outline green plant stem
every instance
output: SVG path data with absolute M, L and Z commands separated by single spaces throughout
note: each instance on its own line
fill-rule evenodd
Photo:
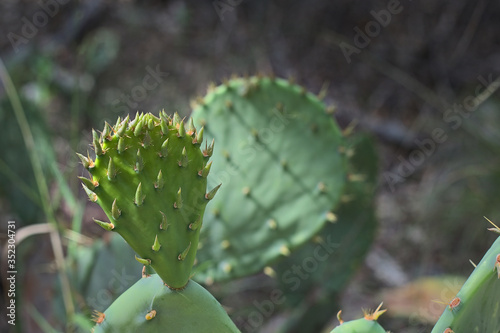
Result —
M 28 312 L 31 316 L 33 319 L 44 333 L 60 333 L 60 332 L 54 329 L 50 324 L 38 311 L 32 304 L 28 304 Z

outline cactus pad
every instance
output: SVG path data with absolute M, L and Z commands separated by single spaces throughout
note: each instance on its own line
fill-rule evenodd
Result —
M 96 156 L 95 161 L 88 157 L 79 154 L 82 163 L 89 171 L 91 175 L 90 179 L 82 178 L 83 186 L 90 200 L 99 204 L 108 216 L 110 222 L 96 221 L 104 229 L 118 232 L 139 256 L 136 260 L 145 265 L 151 265 L 170 288 L 184 288 L 190 276 L 198 245 L 198 240 L 205 206 L 214 195 L 216 190 L 206 193 L 207 161 L 210 155 L 201 151 L 200 146 L 203 140 L 203 129 L 197 132 L 191 120 L 186 126 L 176 113 L 172 119 L 162 111 L 159 118 L 151 114 L 138 114 L 133 121 L 119 119 L 113 128 L 107 122 L 101 135 L 93 130 L 93 146 Z
M 500 236 L 490 248 L 475 269 L 456 296 L 445 309 L 442 315 L 434 327 L 431 333 L 440 333 L 445 332 L 449 333 L 496 332 L 500 332 Z M 495 229 L 499 233 L 500 229 Z
M 205 134 L 209 141 L 215 138 L 216 143 L 213 153 L 214 164 L 209 177 L 209 184 L 224 184 L 222 192 L 208 205 L 205 221 L 207 227 L 203 229 L 200 241 L 204 248 L 198 255 L 199 261 L 203 263 L 195 278 L 208 281 L 221 280 L 243 276 L 257 272 L 277 258 L 290 255 L 290 251 L 308 240 L 323 227 L 326 222 L 335 218 L 332 210 L 339 201 L 346 177 L 344 155 L 342 151 L 343 138 L 339 129 L 323 103 L 305 89 L 281 79 L 253 77 L 231 80 L 211 90 L 203 99 L 199 99 L 192 115 L 196 122 L 205 125 Z
M 110 332 L 141 332 L 145 333 L 162 332 L 191 333 L 224 333 L 239 332 L 223 308 L 211 294 L 194 281 L 190 281 L 182 291 L 173 290 L 165 286 L 159 276 L 155 274 L 141 279 L 124 293 L 103 313 L 99 313 L 96 319 L 97 325 L 93 328 L 93 333 Z

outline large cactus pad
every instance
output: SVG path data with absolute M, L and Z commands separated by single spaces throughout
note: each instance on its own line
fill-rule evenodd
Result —
M 196 278 L 202 280 L 220 280 L 244 276 L 258 271 L 278 257 L 288 255 L 290 251 L 311 238 L 327 221 L 335 218 L 332 210 L 338 202 L 345 183 L 345 158 L 341 151 L 343 141 L 341 133 L 324 104 L 303 88 L 281 79 L 253 77 L 231 80 L 211 90 L 196 106 L 192 115 L 196 122 L 205 125 L 205 133 L 209 140 L 215 137 L 214 162 L 208 183 L 224 184 L 220 194 L 211 202 L 204 220 L 210 227 L 204 228 L 200 241 L 204 247 L 198 256 L 199 261 L 203 263 Z
M 95 221 L 106 229 L 118 232 L 129 244 L 139 256 L 138 260 L 145 265 L 151 265 L 170 288 L 181 288 L 185 286 L 190 276 L 198 245 L 198 240 L 205 206 L 215 193 L 206 193 L 206 179 L 209 169 L 207 165 L 211 147 L 202 152 L 200 146 L 203 139 L 203 130 L 197 132 L 191 120 L 186 126 L 176 113 L 171 120 L 163 111 L 158 118 L 151 114 L 139 115 L 131 122 L 128 118 L 118 122 L 114 128 L 107 124 L 100 136 L 94 131 L 93 145 L 96 155 L 95 162 L 89 157 L 78 155 L 91 175 L 90 179 L 82 178 L 83 186 L 91 201 L 98 203 L 109 217 L 109 222 Z
M 494 243 L 477 266 L 456 296 L 445 309 L 442 315 L 434 327 L 431 333 L 475 333 L 500 332 L 500 236 Z M 496 228 L 496 232 L 500 233 L 500 229 Z
M 138 332 L 145 333 L 169 332 L 182 333 L 230 333 L 239 331 L 228 316 L 224 309 L 210 293 L 194 281 L 190 281 L 184 290 L 180 291 L 172 290 L 163 285 L 162 280 L 156 275 L 141 279 L 124 293 L 103 313 L 98 314 L 96 320 L 98 324 L 93 328 L 93 333 L 109 332 L 134 333 Z

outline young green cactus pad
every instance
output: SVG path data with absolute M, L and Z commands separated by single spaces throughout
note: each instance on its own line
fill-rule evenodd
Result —
M 208 182 L 214 184 L 224 183 L 224 190 L 211 202 L 204 220 L 208 227 L 203 229 L 200 241 L 204 249 L 198 255 L 199 262 L 204 264 L 195 277 L 200 280 L 212 281 L 244 276 L 257 272 L 277 258 L 289 255 L 292 250 L 308 240 L 323 227 L 326 221 L 336 219 L 332 211 L 339 201 L 346 177 L 344 155 L 342 151 L 343 139 L 340 131 L 324 104 L 304 89 L 285 80 L 265 77 L 231 79 L 222 85 L 212 89 L 203 99 L 199 99 L 192 115 L 195 121 L 205 125 L 205 133 L 209 143 L 214 137 L 217 142 L 213 152 L 214 163 Z
M 169 332 L 184 333 L 230 333 L 239 331 L 226 313 L 224 309 L 212 295 L 197 283 L 191 280 L 183 290 L 173 290 L 165 286 L 159 276 L 155 274 L 141 279 L 118 298 L 103 314 L 99 314 L 96 319 L 97 325 L 93 328 L 93 333 L 110 332 L 134 333 L 138 332 L 145 333 Z
M 500 236 L 490 248 L 475 269 L 456 296 L 445 309 L 442 315 L 434 327 L 431 333 L 469 333 L 476 332 L 480 333 L 493 332 L 495 333 L 500 332 Z
M 186 126 L 176 113 L 171 119 L 162 111 L 159 118 L 151 114 L 138 114 L 131 122 L 128 117 L 122 121 L 119 119 L 113 128 L 107 122 L 101 135 L 93 130 L 93 146 L 96 156 L 95 162 L 89 157 L 78 155 L 91 175 L 90 179 L 82 178 L 83 186 L 90 200 L 99 204 L 108 216 L 110 222 L 95 221 L 105 229 L 119 233 L 139 256 L 136 260 L 145 265 L 151 265 L 167 285 L 172 288 L 183 288 L 188 282 L 196 253 L 205 206 L 215 194 L 217 188 L 206 194 L 209 154 L 200 150 L 203 139 L 203 129 L 197 132 L 191 119 Z
M 338 217 L 336 223 L 329 223 L 309 242 L 292 253 L 290 257 L 280 261 L 274 266 L 280 290 L 287 290 L 286 304 L 289 309 L 290 316 L 285 325 L 285 332 L 307 332 L 320 331 L 331 318 L 331 309 L 337 307 L 338 297 L 361 264 L 374 239 L 377 225 L 374 200 L 374 194 L 376 186 L 378 170 L 378 158 L 372 138 L 363 134 L 352 134 L 346 138 L 346 149 L 348 157 L 348 166 L 349 174 L 344 196 L 339 207 L 335 211 Z
M 378 324 L 377 319 L 387 310 L 380 310 L 382 304 L 380 304 L 378 308 L 373 312 L 364 312 L 364 318 L 359 319 L 345 322 L 341 319 L 341 310 L 337 315 L 340 325 L 333 329 L 330 333 L 386 333 L 386 331 Z

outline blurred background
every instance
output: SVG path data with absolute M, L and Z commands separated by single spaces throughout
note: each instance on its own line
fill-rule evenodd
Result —
M 88 203 L 77 178 L 85 173 L 74 152 L 87 152 L 92 128 L 102 129 L 105 121 L 114 124 L 117 118 L 140 111 L 157 113 L 161 109 L 189 116 L 191 100 L 205 93 L 207 85 L 235 75 L 271 74 L 291 79 L 315 93 L 324 93 L 326 103 L 336 107 L 335 117 L 343 129 L 355 120 L 356 131 L 371 134 L 379 156 L 376 208 L 378 231 L 366 259 L 341 294 L 325 329 L 335 327 L 337 311 L 342 308 L 346 320 L 359 316 L 361 307 L 376 307 L 383 299 L 389 312 L 380 319 L 386 329 L 396 332 L 428 332 L 445 305 L 430 302 L 433 298 L 448 302 L 472 269 L 469 259 L 477 263 L 495 238 L 483 216 L 500 223 L 500 95 L 497 91 L 500 84 L 500 3 L 494 0 L 308 1 L 286 0 L 151 1 L 1 0 L 0 9 L 0 213 L 2 287 L 0 332 L 53 332 L 88 331 L 91 310 L 102 310 L 140 276 L 140 267 L 121 266 L 131 258 L 92 222 L 92 218 L 106 218 L 98 206 Z M 254 297 L 260 297 L 259 281 L 267 281 L 262 288 L 273 289 L 266 277 L 258 275 L 245 280 L 246 291 L 238 304 L 233 304 L 242 282 L 211 286 L 212 290 L 238 324 L 238 308 L 251 308 Z M 17 240 L 16 327 L 7 324 L 3 313 L 9 302 L 6 265 L 7 221 L 15 221 Z M 258 328 L 239 323 L 243 332 L 274 332 L 276 325 L 287 320 L 290 311 L 285 309 L 264 317 Z M 95 273 L 115 266 L 113 281 L 98 281 Z

